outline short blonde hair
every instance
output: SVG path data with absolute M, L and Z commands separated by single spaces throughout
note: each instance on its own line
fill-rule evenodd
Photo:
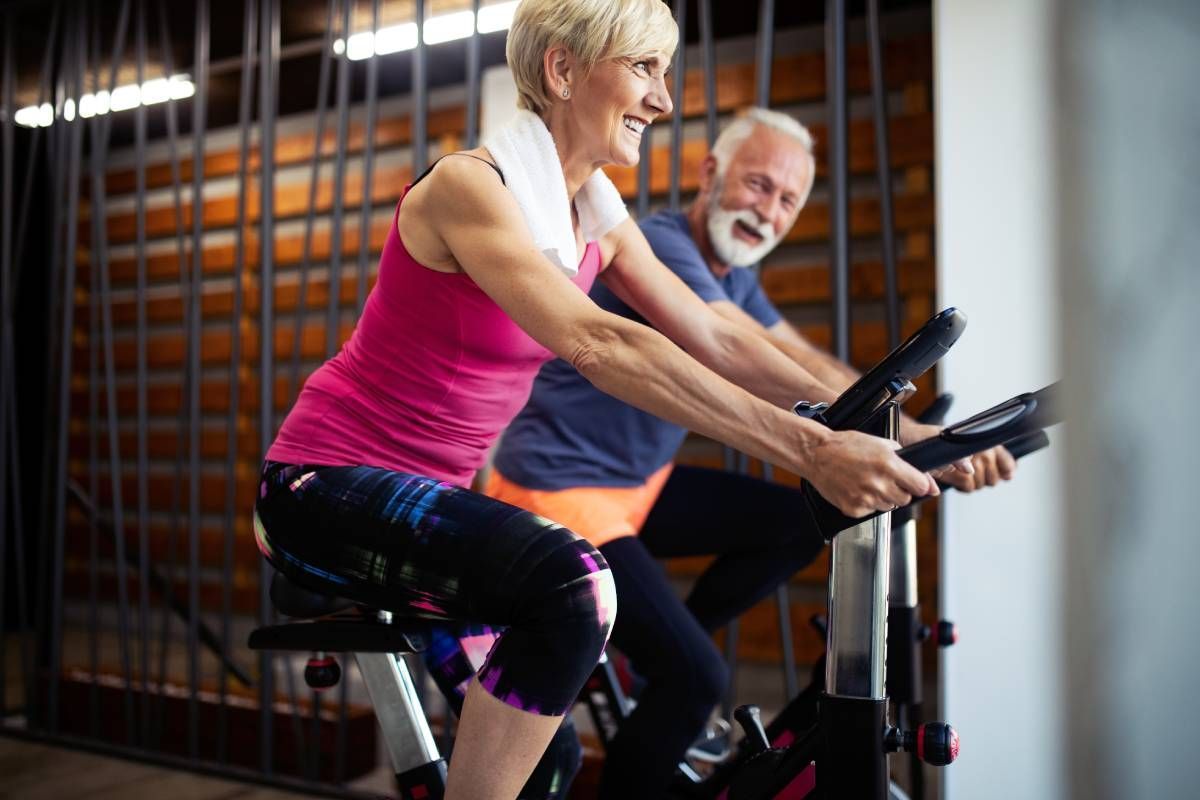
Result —
M 517 87 L 519 107 L 542 114 L 553 102 L 546 87 L 543 67 L 545 50 L 556 45 L 565 46 L 579 61 L 586 75 L 600 60 L 662 54 L 667 58 L 673 57 L 678 39 L 678 29 L 669 9 L 661 0 L 521 0 L 514 14 L 506 45 L 506 57 Z

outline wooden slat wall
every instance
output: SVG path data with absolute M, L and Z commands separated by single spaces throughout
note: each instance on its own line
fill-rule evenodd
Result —
M 249 524 L 258 458 L 259 353 L 258 180 L 259 152 L 253 149 L 249 167 L 243 316 L 232 320 L 235 193 L 207 197 L 201 210 L 204 231 L 224 236 L 205 243 L 202 256 L 201 499 L 200 557 L 206 580 L 200 596 L 213 603 L 222 553 L 221 519 L 227 482 L 236 481 L 237 497 L 234 596 L 238 611 L 254 610 L 258 559 Z M 175 209 L 168 204 L 171 170 L 166 162 L 148 165 L 147 187 L 160 192 L 147 215 L 147 273 L 153 291 L 147 301 L 149 384 L 148 394 L 151 516 L 148 534 L 152 559 L 162 565 L 168 557 L 173 497 L 187 497 L 172 487 L 178 450 L 187 342 L 175 239 Z M 886 43 L 887 80 L 894 97 L 889 124 L 890 162 L 895 178 L 902 326 L 907 334 L 934 311 L 931 73 L 931 42 L 927 35 L 917 35 Z M 767 293 L 786 313 L 807 320 L 802 329 L 816 344 L 828 344 L 829 271 L 823 253 L 829 230 L 829 210 L 822 191 L 827 170 L 824 125 L 814 123 L 818 161 L 818 192 L 785 239 L 793 255 L 771 257 L 762 274 Z M 133 240 L 136 219 L 128 203 L 104 219 L 112 255 L 115 393 L 129 547 L 137 548 L 133 522 L 136 401 L 133 379 L 136 362 Z M 857 190 L 851 202 L 851 229 L 860 253 L 851 274 L 853 362 L 865 367 L 888 349 L 882 319 L 883 274 L 873 241 L 880 233 L 879 205 L 873 189 Z M 89 435 L 96 433 L 101 464 L 107 465 L 106 397 L 99 391 L 100 429 L 89 432 L 88 356 L 91 208 L 85 207 L 80 236 L 70 450 L 72 476 L 88 486 Z M 295 224 L 276 233 L 275 331 L 275 412 L 285 413 L 298 389 L 287 380 L 299 299 L 297 268 L 302 259 L 304 237 Z M 409 118 L 383 118 L 373 134 L 380 164 L 371 183 L 370 284 L 396 201 L 412 172 L 402 159 L 412 136 Z M 301 380 L 323 360 L 330 286 L 323 270 L 332 242 L 326 223 L 312 236 L 312 273 L 304 306 L 308 313 L 300 336 Z M 343 193 L 347 213 L 342 235 L 343 275 L 337 288 L 340 342 L 352 333 L 362 192 L 360 162 L 350 161 Z M 771 88 L 772 105 L 820 107 L 825 93 L 824 58 L 819 52 L 777 58 Z M 302 220 L 308 209 L 308 163 L 317 144 L 310 133 L 281 137 L 275 162 L 281 167 L 303 167 L 300 179 L 276 184 L 278 219 Z M 794 609 L 796 652 L 802 662 L 816 655 L 806 621 L 825 579 L 826 561 L 822 559 L 795 578 L 804 587 Z M 778 638 L 773 607 L 764 603 L 743 618 L 742 654 L 758 660 L 778 657 Z M 723 115 L 753 103 L 754 64 L 741 62 L 717 68 L 718 108 Z M 86 595 L 88 524 L 74 509 L 68 519 L 68 593 Z M 868 117 L 851 120 L 850 167 L 861 186 L 873 186 L 875 164 L 873 121 Z M 230 393 L 228 370 L 234 326 L 242 340 L 235 473 L 225 474 Z M 430 113 L 430 139 L 444 150 L 459 147 L 465 122 L 464 108 L 452 107 Z M 706 151 L 704 141 L 689 139 L 682 146 L 682 189 L 694 192 L 698 167 Z M 206 154 L 203 173 L 207 180 L 236 176 L 237 152 L 231 149 Z M 653 147 L 650 168 L 651 192 L 658 199 L 668 192 L 669 148 Z M 705 112 L 701 72 L 688 71 L 682 107 L 689 118 L 700 118 Z M 849 55 L 849 85 L 857 95 L 870 91 L 865 49 L 856 46 Z M 680 456 L 685 463 L 719 465 L 719 447 L 693 437 Z M 133 196 L 135 177 L 132 169 L 114 169 L 105 180 L 110 201 Z M 327 223 L 336 187 L 324 177 L 317 184 L 317 219 Z M 636 197 L 636 169 L 611 168 L 609 173 L 627 201 Z M 706 559 L 681 559 L 671 565 L 671 574 L 685 579 L 703 569 Z M 361 154 L 365 139 L 361 125 L 351 124 L 348 153 Z M 111 503 L 111 478 L 105 465 L 98 474 L 102 506 Z M 181 211 L 187 236 L 193 215 L 190 187 L 185 186 Z M 337 141 L 330 131 L 319 144 L 324 157 L 333 158 Z M 187 526 L 179 527 L 175 553 L 187 552 Z M 180 165 L 184 182 L 189 181 L 195 164 L 185 158 Z M 102 556 L 111 560 L 111 543 L 101 536 Z M 932 395 L 932 380 L 923 380 L 923 402 Z M 100 591 L 116 591 L 110 575 Z

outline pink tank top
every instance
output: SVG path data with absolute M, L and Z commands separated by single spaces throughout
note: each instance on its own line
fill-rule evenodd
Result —
M 405 248 L 396 227 L 399 203 L 382 251 L 377 280 L 349 342 L 309 378 L 265 457 L 272 461 L 337 466 L 368 465 L 432 477 L 466 487 L 483 463 L 490 446 L 528 399 L 536 373 L 554 355 L 531 338 L 465 273 L 439 273 L 418 263 Z M 588 293 L 600 269 L 599 246 L 589 241 L 573 284 Z

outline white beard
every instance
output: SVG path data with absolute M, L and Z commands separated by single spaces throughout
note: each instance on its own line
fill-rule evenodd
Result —
M 707 232 L 715 254 L 722 263 L 736 267 L 748 267 L 758 262 L 778 244 L 779 238 L 770 224 L 758 222 L 756 215 L 750 209 L 734 210 L 724 210 L 720 204 L 722 188 L 718 183 L 710 197 L 707 213 Z M 733 227 L 738 220 L 763 237 L 759 244 L 752 244 L 735 237 Z

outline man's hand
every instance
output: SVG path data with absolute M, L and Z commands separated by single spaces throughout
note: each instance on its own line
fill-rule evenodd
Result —
M 1015 473 L 1016 461 L 1003 446 L 997 446 L 938 470 L 930 472 L 935 478 L 963 492 L 969 492 L 988 486 L 995 486 L 1001 481 L 1011 480 Z M 937 436 L 942 426 L 922 424 L 905 420 L 901 423 L 900 437 L 901 443 L 906 446 Z
M 823 497 L 848 516 L 857 517 L 906 505 L 915 497 L 938 494 L 937 485 L 931 476 L 916 469 L 899 458 L 894 451 L 900 446 L 892 441 L 854 431 L 832 432 L 827 439 L 811 451 L 811 467 L 805 475 Z

